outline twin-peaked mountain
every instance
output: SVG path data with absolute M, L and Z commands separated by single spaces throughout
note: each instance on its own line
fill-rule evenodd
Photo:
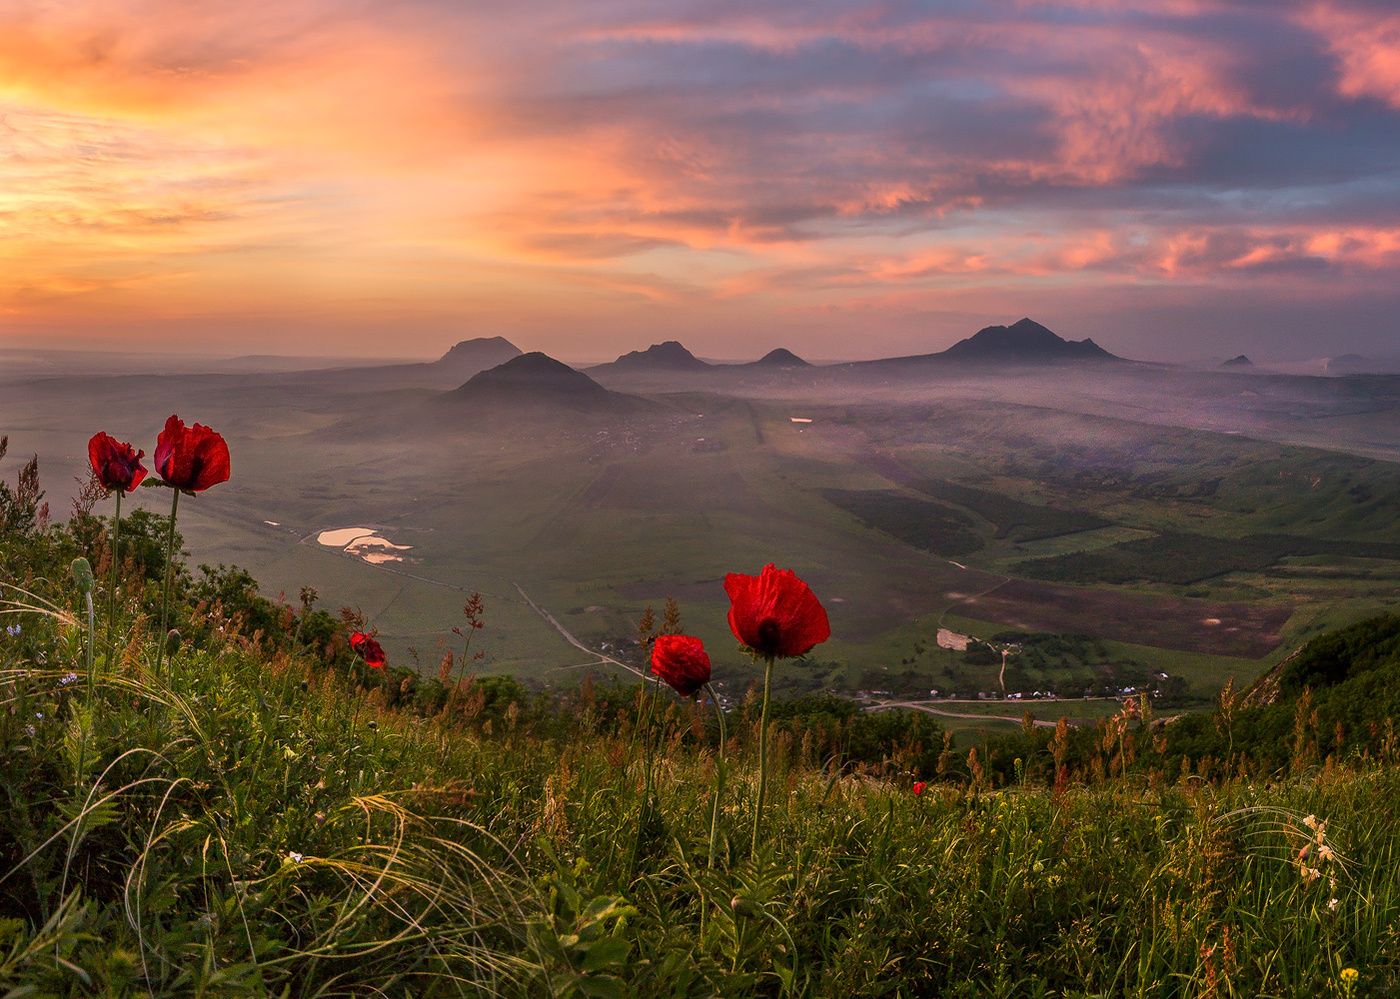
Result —
M 589 370 L 602 372 L 655 371 L 700 371 L 714 366 L 698 358 L 677 341 L 669 340 L 658 344 L 654 344 L 644 350 L 631 351 L 606 364 L 598 365 Z
M 1028 318 L 1023 318 L 1010 326 L 990 326 L 982 329 L 972 336 L 957 343 L 938 356 L 960 360 L 995 360 L 1030 361 L 1085 359 L 1090 360 L 1118 360 L 1115 356 L 1102 348 L 1091 339 L 1072 341 L 1061 337 L 1043 325 Z
M 1065 339 L 1034 320 L 1024 318 L 1009 326 L 996 325 L 986 327 L 941 352 L 853 363 L 851 367 L 877 366 L 883 369 L 906 367 L 920 369 L 931 363 L 950 362 L 990 366 L 1058 364 L 1068 362 L 1122 361 L 1090 339 L 1075 341 Z

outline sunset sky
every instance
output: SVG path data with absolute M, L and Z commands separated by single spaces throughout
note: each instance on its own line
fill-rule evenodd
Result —
M 167 0 L 0 0 L 0 343 L 246 352 L 429 355 L 464 337 L 497 334 L 571 358 L 598 358 L 674 336 L 705 356 L 750 357 L 781 343 L 818 359 L 938 350 L 983 325 L 1031 315 L 1069 337 L 1092 336 L 1118 353 L 1160 359 L 1246 352 L 1281 358 L 1400 349 L 1400 8 L 1396 0 L 1127 0 L 890 2 L 615 0 L 538 0 L 512 5 L 435 0 L 284 0 L 228 4 Z

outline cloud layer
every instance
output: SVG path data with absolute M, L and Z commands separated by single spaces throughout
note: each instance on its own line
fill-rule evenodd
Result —
M 497 5 L 311 0 L 220 7 L 159 0 L 0 3 L 0 334 L 162 345 L 193 340 L 224 348 L 372 351 L 390 331 L 400 352 L 431 351 L 457 336 L 500 332 L 569 356 L 605 356 L 643 340 L 680 335 L 707 354 L 742 354 L 783 341 L 817 357 L 938 348 L 979 325 L 1027 314 L 1146 357 L 1247 349 L 1289 355 L 1383 348 L 1393 336 L 1400 234 L 1400 17 L 1389 0 L 1124 0 L 746 3 L 687 0 L 540 1 L 506 13 Z

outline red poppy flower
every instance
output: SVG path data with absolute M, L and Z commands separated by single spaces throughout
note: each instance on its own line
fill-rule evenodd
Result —
M 924 791 L 927 785 L 925 781 L 916 781 L 912 786 L 912 791 L 915 796 L 920 796 Z
M 682 635 L 663 634 L 657 637 L 653 645 L 651 659 L 651 672 L 673 688 L 682 696 L 691 696 L 711 679 L 711 661 L 699 638 Z
M 349 642 L 352 649 L 363 658 L 366 664 L 374 669 L 385 669 L 387 660 L 383 648 L 374 636 L 361 632 L 354 632 L 350 637 Z
M 149 472 L 140 462 L 145 452 L 134 449 L 131 444 L 119 441 L 105 432 L 99 432 L 90 439 L 88 447 L 91 468 L 96 478 L 109 493 L 119 491 L 128 493 L 134 491 Z
M 230 478 L 230 454 L 224 438 L 212 429 L 197 423 L 188 428 L 177 416 L 172 415 L 159 435 L 154 456 L 156 470 L 168 486 L 187 492 L 199 492 Z
M 730 572 L 725 578 L 724 587 L 732 603 L 728 618 L 732 631 L 739 641 L 763 657 L 784 658 L 801 656 L 831 636 L 827 613 L 809 586 L 791 571 L 768 564 L 757 577 Z

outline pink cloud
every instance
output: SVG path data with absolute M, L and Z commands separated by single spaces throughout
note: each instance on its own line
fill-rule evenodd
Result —
M 1340 74 L 1336 84 L 1339 93 L 1348 97 L 1367 97 L 1381 100 L 1394 107 L 1400 107 L 1400 12 L 1382 13 L 1373 8 L 1353 9 L 1338 3 L 1318 3 L 1311 6 L 1302 19 L 1302 23 L 1319 33 L 1339 60 Z

